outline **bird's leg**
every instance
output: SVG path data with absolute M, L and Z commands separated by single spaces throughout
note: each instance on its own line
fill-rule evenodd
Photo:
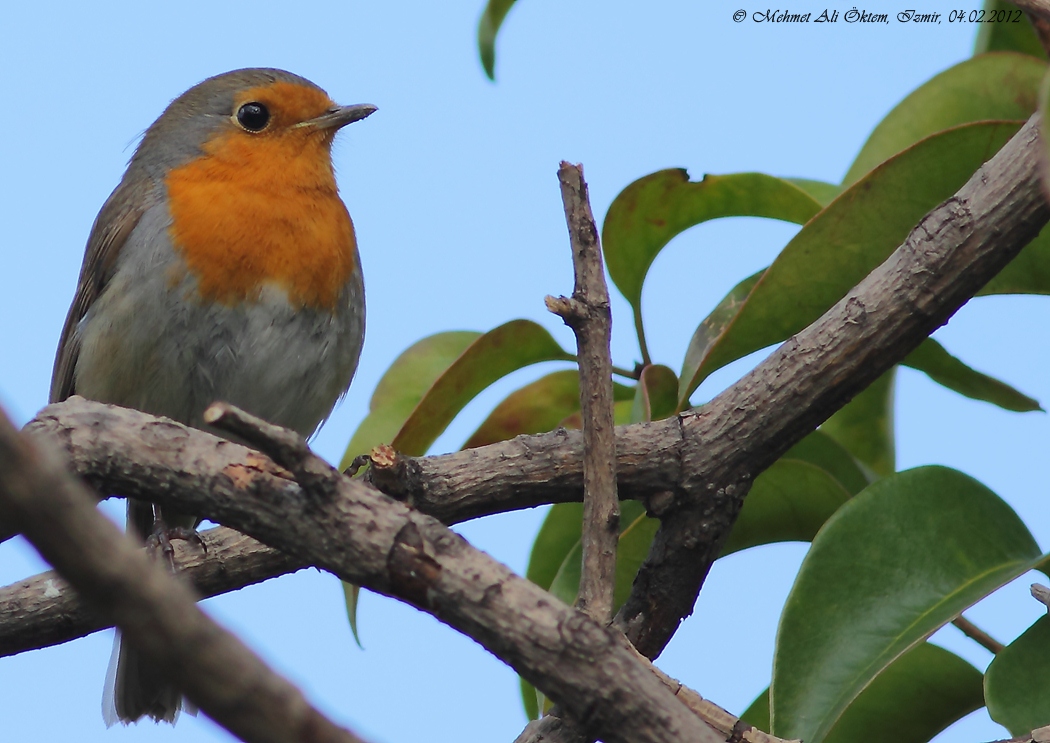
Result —
M 156 555 L 158 550 L 166 557 L 172 572 L 176 571 L 172 541 L 179 540 L 195 542 L 206 554 L 207 546 L 194 526 L 170 526 L 164 516 L 159 506 L 153 505 L 154 518 L 150 534 L 146 540 L 147 551 L 152 556 Z

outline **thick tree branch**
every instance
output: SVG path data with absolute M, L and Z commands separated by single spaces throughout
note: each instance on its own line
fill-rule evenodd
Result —
M 0 589 L 0 657 L 66 642 L 113 625 L 101 614 L 85 604 L 63 579 L 53 572 L 47 572 Z M 175 559 L 181 577 L 189 581 L 202 599 L 234 590 L 306 567 L 301 561 L 226 527 L 219 527 L 201 533 L 206 552 L 194 543 L 174 541 Z
M 612 616 L 620 514 L 616 483 L 616 464 L 611 353 L 611 314 L 598 235 L 581 166 L 562 162 L 558 174 L 572 251 L 575 279 L 572 299 L 547 297 L 547 308 L 557 314 L 572 328 L 577 339 L 581 408 L 584 442 L 584 483 L 581 575 L 576 606 L 600 622 L 607 623 Z
M 106 616 L 118 623 L 127 641 L 170 676 L 201 709 L 237 736 L 247 741 L 274 742 L 298 740 L 320 743 L 359 743 L 359 739 L 312 708 L 296 688 L 274 673 L 234 636 L 217 625 L 196 606 L 197 597 L 183 584 L 175 580 L 95 508 L 95 499 L 66 471 L 60 459 L 47 448 L 20 435 L 0 411 L 0 511 L 6 523 L 16 525 L 48 561 Z
M 683 488 L 690 497 L 679 497 L 672 517 L 664 519 L 617 621 L 638 649 L 649 658 L 658 655 L 692 607 L 706 574 L 719 552 L 755 476 L 923 341 L 1017 255 L 1050 219 L 1050 212 L 1039 181 L 1039 118 L 1037 114 L 952 197 L 924 217 L 908 236 L 902 246 L 817 321 L 786 342 L 755 369 L 700 410 L 680 417 L 684 437 L 697 446 L 683 459 Z M 733 442 L 721 461 L 711 461 L 704 446 Z
M 650 669 L 672 693 L 698 717 L 718 732 L 723 739 L 737 743 L 798 743 L 798 741 L 785 741 L 760 730 L 715 704 L 703 698 L 700 694 L 672 678 L 646 660 Z M 554 708 L 551 714 L 530 722 L 516 739 L 514 743 L 553 743 L 559 741 L 574 741 L 585 740 L 586 736 L 575 722 L 559 714 Z M 643 658 L 633 646 L 627 645 L 639 658 Z
M 281 430 L 276 442 L 267 439 L 274 429 L 238 413 L 239 434 L 264 445 L 303 479 L 297 487 L 283 478 L 275 465 L 256 452 L 253 467 L 236 461 L 208 476 L 210 487 L 188 489 L 174 477 L 148 497 L 165 507 L 180 502 L 193 513 L 227 524 L 352 583 L 410 602 L 475 639 L 562 705 L 596 736 L 608 741 L 717 741 L 717 735 L 688 711 L 635 656 L 620 644 L 617 631 L 601 627 L 476 549 L 435 520 L 379 493 L 363 483 L 340 475 Z M 140 422 L 139 437 L 152 439 L 153 463 L 166 458 L 200 469 L 199 455 L 214 462 L 244 449 L 228 442 L 214 442 L 210 453 L 199 448 L 200 436 L 185 426 L 122 410 L 121 417 Z M 103 424 L 86 432 L 70 431 L 72 437 L 108 438 Z M 228 408 L 208 418 L 220 426 Z M 275 478 L 284 481 L 284 487 L 273 487 Z

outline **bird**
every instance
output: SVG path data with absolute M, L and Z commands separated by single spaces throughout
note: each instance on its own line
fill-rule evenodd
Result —
M 372 104 L 337 106 L 321 88 L 303 77 L 279 69 L 245 68 L 210 77 L 175 98 L 143 135 L 121 180 L 102 207 L 90 231 L 77 287 L 59 339 L 50 391 L 52 404 L 74 395 L 159 415 L 205 430 L 203 412 L 214 401 L 224 401 L 308 437 L 320 426 L 350 386 L 363 344 L 365 321 L 364 287 L 354 225 L 338 191 L 330 154 L 336 131 L 377 111 Z M 145 718 L 174 723 L 183 705 L 182 694 L 118 635 L 102 704 L 106 726 Z M 193 532 L 199 519 L 129 498 L 126 529 L 155 544 Z

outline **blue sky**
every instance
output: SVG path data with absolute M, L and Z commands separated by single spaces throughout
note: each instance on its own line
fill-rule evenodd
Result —
M 474 36 L 481 4 L 314 2 L 305 10 L 261 0 L 251 3 L 20 3 L 6 8 L 0 38 L 9 108 L 1 120 L 0 244 L 9 267 L 0 277 L 0 402 L 21 424 L 45 404 L 53 356 L 93 218 L 124 170 L 138 137 L 173 97 L 207 76 L 243 66 L 277 66 L 309 77 L 342 103 L 375 103 L 380 112 L 342 132 L 334 154 L 341 190 L 357 225 L 368 294 L 368 334 L 358 376 L 347 398 L 315 440 L 318 452 L 335 461 L 365 413 L 374 383 L 402 349 L 423 336 L 446 329 L 489 329 L 518 316 L 537 320 L 571 349 L 573 338 L 543 307 L 543 296 L 571 291 L 572 271 L 555 172 L 561 158 L 583 163 L 598 220 L 618 192 L 634 179 L 663 167 L 686 166 L 692 175 L 749 171 L 838 181 L 880 117 L 917 85 L 970 55 L 976 30 L 967 24 L 861 26 L 734 23 L 731 14 L 748 2 L 623 2 L 523 0 L 510 13 L 499 41 L 496 85 L 483 77 Z M 415 740 L 510 741 L 524 724 L 514 673 L 472 642 L 418 611 L 372 594 L 363 597 L 360 618 L 365 651 L 352 644 L 336 580 L 311 569 L 205 603 L 207 609 L 295 682 L 326 712 L 377 743 Z M 777 615 L 805 547 L 784 545 L 736 555 L 717 564 L 696 608 L 660 662 L 665 669 L 731 711 L 740 712 L 767 685 Z M 979 478 L 1011 503 L 1047 548 L 1047 415 L 1015 415 L 958 396 L 907 370 L 900 374 L 897 419 L 900 467 L 944 463 Z M 175 730 L 149 725 L 105 731 L 98 708 L 111 639 L 104 635 L 0 661 L 0 718 L 10 740 L 230 740 L 208 720 L 184 718 Z M 788 225 L 736 218 L 703 225 L 676 239 L 654 264 L 643 298 L 653 357 L 677 369 L 694 326 L 738 280 L 767 264 L 796 230 Z M 977 299 L 937 334 L 952 353 L 1047 403 L 1047 302 L 1041 298 Z M 462 525 L 467 539 L 521 572 L 543 509 Z M 971 615 L 1004 642 L 1021 632 L 1039 613 L 1022 580 Z M 519 372 L 482 395 L 436 444 L 435 453 L 458 448 L 485 412 L 509 390 L 549 369 Z M 5 584 L 43 569 L 31 549 L 14 542 L 0 547 L 0 579 Z M 614 361 L 629 367 L 637 357 L 627 304 L 614 299 Z M 1004 732 L 979 713 L 943 735 L 944 740 L 991 740 Z M 983 668 L 989 655 L 946 629 L 937 639 Z M 714 376 L 700 391 L 710 397 L 756 361 L 751 357 Z M 750 611 L 723 613 L 720 607 L 743 596 Z M 946 13 L 956 6 L 931 1 L 924 9 Z

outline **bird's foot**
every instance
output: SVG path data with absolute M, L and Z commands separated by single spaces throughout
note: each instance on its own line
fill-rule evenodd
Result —
M 181 540 L 196 543 L 204 553 L 207 553 L 207 546 L 199 533 L 195 528 L 181 527 L 169 527 L 162 518 L 156 518 L 151 533 L 146 541 L 147 553 L 154 558 L 158 552 L 164 555 L 172 572 L 176 570 L 172 541 Z

